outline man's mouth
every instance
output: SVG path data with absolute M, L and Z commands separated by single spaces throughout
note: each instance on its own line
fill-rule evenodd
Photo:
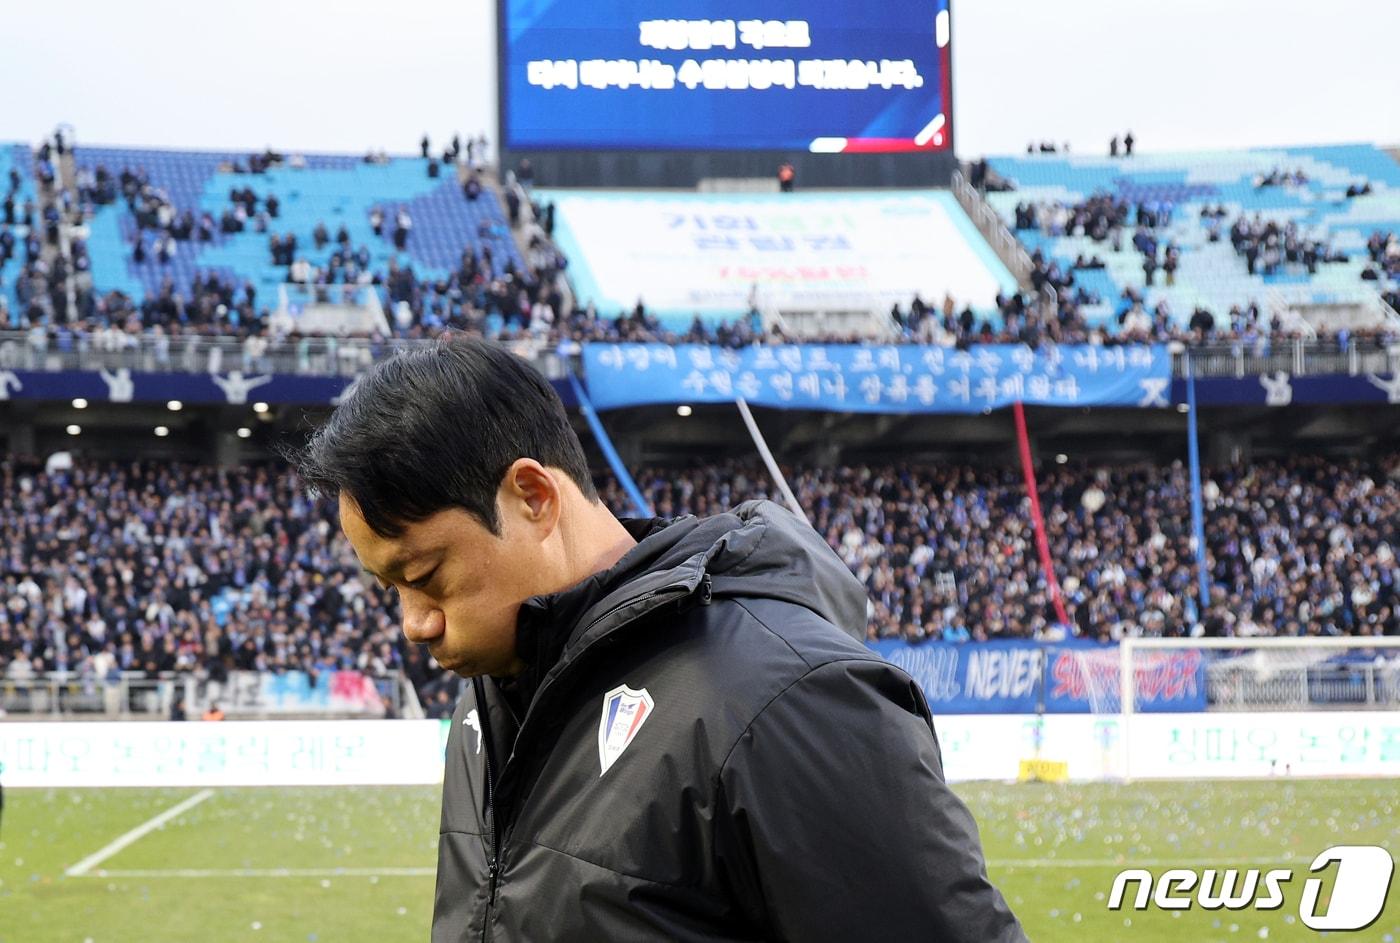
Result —
M 439 666 L 448 671 L 455 671 L 458 664 L 446 656 L 442 651 L 442 647 L 439 643 L 440 639 L 426 644 L 427 649 Z

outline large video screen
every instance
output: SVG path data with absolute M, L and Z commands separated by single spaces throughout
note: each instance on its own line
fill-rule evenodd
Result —
M 553 150 L 794 150 L 831 153 L 936 151 L 951 148 L 950 24 L 947 0 L 885 0 L 871 5 L 838 0 L 500 0 L 500 43 L 504 145 L 510 149 Z

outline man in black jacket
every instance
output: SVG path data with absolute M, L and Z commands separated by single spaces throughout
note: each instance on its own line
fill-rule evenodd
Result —
M 1020 941 L 1025 935 L 986 873 L 975 822 L 946 784 L 929 710 L 915 682 L 865 648 L 866 600 L 862 585 L 804 520 L 770 501 L 751 501 L 708 519 L 616 519 L 597 496 L 581 447 L 554 389 L 524 361 L 488 342 L 462 338 L 391 357 L 364 375 L 297 459 L 308 485 L 339 500 L 342 527 L 366 570 L 400 594 L 405 635 L 472 682 L 454 714 L 448 739 L 432 941 L 481 940 L 833 940 Z

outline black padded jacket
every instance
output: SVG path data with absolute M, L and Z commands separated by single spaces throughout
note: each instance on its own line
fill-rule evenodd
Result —
M 509 682 L 477 677 L 457 708 L 448 737 L 432 941 L 630 941 L 634 940 L 955 941 L 994 943 L 1026 939 L 1002 896 L 988 880 L 975 821 L 946 785 L 930 711 L 914 681 L 865 647 L 866 597 L 861 583 L 807 523 L 772 501 L 751 501 L 711 518 L 629 519 L 622 523 L 639 542 L 616 565 L 560 592 L 532 597 L 520 609 L 517 647 L 528 670 Z

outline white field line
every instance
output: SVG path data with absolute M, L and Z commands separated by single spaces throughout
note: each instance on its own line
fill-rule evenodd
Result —
M 436 875 L 435 867 L 388 867 L 384 868 L 239 869 L 91 870 L 71 876 L 120 879 L 161 878 L 188 879 L 215 878 L 335 878 L 358 877 L 424 877 Z M 988 863 L 994 869 L 1031 868 L 1070 868 L 1109 867 L 1124 868 L 1261 866 L 1277 864 L 1307 865 L 1311 858 L 1272 858 L 1261 856 L 1246 858 L 1236 857 L 1117 860 L 1111 859 L 1058 859 L 1052 858 L 993 860 Z
M 190 797 L 119 837 L 106 846 L 67 869 L 65 874 L 70 877 L 85 876 L 93 867 L 127 847 L 136 841 L 214 795 L 214 790 L 206 789 Z
M 180 869 L 158 870 L 94 870 L 77 876 L 100 878 L 292 878 L 296 877 L 315 878 L 358 877 L 419 877 L 435 875 L 437 869 L 425 867 L 391 867 L 387 868 L 274 869 Z
M 1183 867 L 1190 868 L 1243 866 L 1254 867 L 1276 864 L 1308 864 L 1313 859 L 1294 857 L 1274 857 L 1263 855 L 1252 857 L 1138 858 L 1108 859 L 1066 859 L 1048 858 L 1024 859 L 990 859 L 987 864 L 993 868 L 1055 868 L 1116 867 L 1122 869 L 1164 867 Z

